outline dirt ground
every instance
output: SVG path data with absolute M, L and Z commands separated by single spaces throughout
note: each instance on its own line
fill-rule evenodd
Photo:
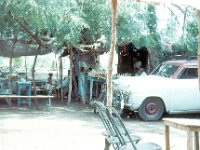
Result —
M 21 107 L 20 108 L 16 107 L 11 108 L 0 106 L 0 150 L 103 150 L 104 146 L 104 138 L 101 133 L 104 129 L 103 125 L 98 115 L 93 113 L 93 108 L 88 105 L 84 105 L 80 103 L 73 103 L 69 106 L 56 106 L 54 105 L 50 108 L 44 104 L 38 111 L 33 108 Z M 149 122 L 141 121 L 140 119 L 131 117 L 123 119 L 126 126 L 131 132 L 135 132 L 135 134 L 141 136 L 142 140 L 141 142 L 155 142 L 161 145 L 164 149 L 165 143 L 164 126 L 163 121 Z M 174 129 L 171 129 L 171 150 L 186 150 L 186 132 Z

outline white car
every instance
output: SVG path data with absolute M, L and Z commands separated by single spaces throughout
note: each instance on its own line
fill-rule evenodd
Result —
M 200 112 L 200 91 L 198 83 L 198 69 L 197 61 L 189 60 L 191 61 L 185 60 L 177 60 L 173 61 L 168 61 L 164 63 L 154 71 L 151 75 L 145 76 L 140 76 L 136 77 L 136 76 L 131 77 L 123 76 L 118 79 L 113 81 L 116 85 L 117 84 L 121 91 L 129 92 L 129 98 L 124 101 L 124 109 L 127 109 L 131 111 L 138 112 L 139 116 L 144 120 L 152 121 L 161 119 L 164 113 L 172 114 L 189 113 L 195 113 Z

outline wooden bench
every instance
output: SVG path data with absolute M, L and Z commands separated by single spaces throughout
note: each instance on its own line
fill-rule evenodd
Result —
M 51 98 L 55 97 L 54 96 L 46 95 L 34 95 L 36 96 L 32 95 L 31 96 L 19 95 L 0 95 L 0 99 L 3 98 L 12 98 L 10 99 L 15 98 L 25 98 L 40 99 L 44 99 L 48 98 L 49 102 L 49 106 L 51 107 Z

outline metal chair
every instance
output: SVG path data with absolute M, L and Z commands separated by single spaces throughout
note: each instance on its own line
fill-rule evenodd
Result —
M 98 112 L 105 128 L 106 129 L 106 133 L 102 134 L 105 136 L 105 146 L 104 150 L 109 150 L 110 145 L 112 145 L 114 149 L 115 150 L 156 150 L 160 150 L 162 149 L 158 144 L 154 143 L 138 143 L 141 139 L 140 137 L 134 134 L 135 133 L 130 134 L 126 128 L 121 118 L 118 113 L 114 108 L 110 107 L 105 107 L 103 103 L 98 101 L 95 102 Z

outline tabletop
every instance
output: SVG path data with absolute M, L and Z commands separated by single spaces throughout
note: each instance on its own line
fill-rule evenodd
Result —
M 200 131 L 200 119 L 196 118 L 195 119 L 193 118 L 163 118 L 165 126 L 166 125 L 172 126 L 176 128 L 180 128 L 184 129 L 184 126 L 187 130 L 187 128 L 191 128 L 191 129 Z

